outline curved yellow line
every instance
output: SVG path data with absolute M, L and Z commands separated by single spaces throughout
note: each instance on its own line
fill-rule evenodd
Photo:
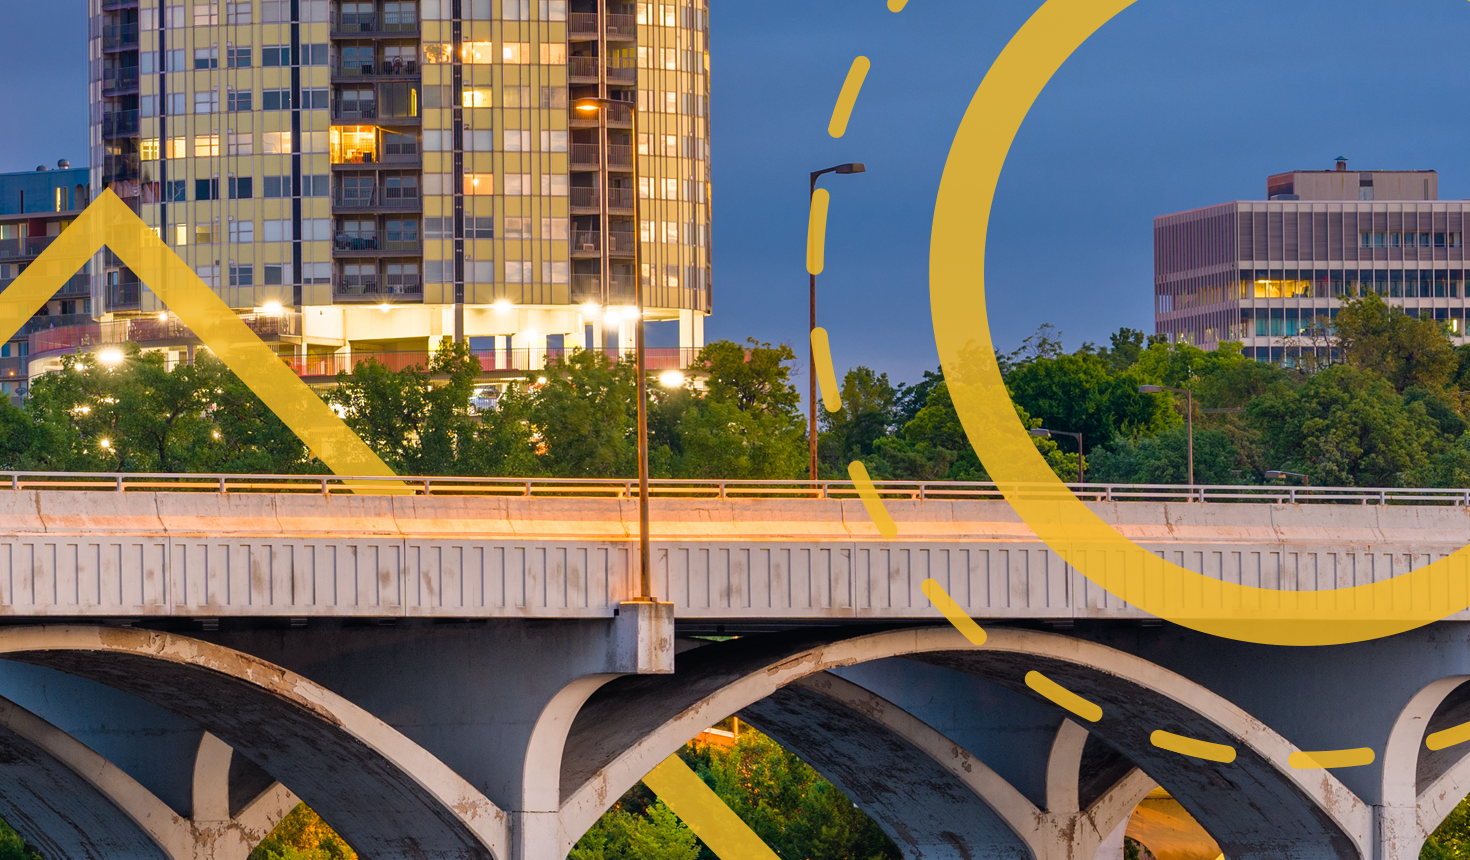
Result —
M 888 0 L 887 7 L 891 12 L 897 13 L 902 11 L 906 5 L 907 0 Z
M 1090 722 L 1098 722 L 1104 714 L 1101 707 L 1069 690 L 1037 671 L 1029 671 L 1025 677 L 1025 684 L 1036 692 L 1061 707 Z
M 853 109 L 866 76 L 870 68 L 870 61 L 865 56 L 859 56 L 853 61 L 840 92 L 829 123 L 829 135 L 834 138 L 840 138 L 844 135 Z
M 1150 741 L 1155 747 L 1187 756 L 1228 764 L 1236 759 L 1236 750 L 1230 746 L 1203 741 L 1174 734 L 1166 731 L 1156 730 L 1150 735 Z
M 809 215 L 807 251 L 807 268 L 810 275 L 821 275 L 824 265 L 825 235 L 830 196 L 826 189 L 817 189 L 812 196 Z
M 1450 728 L 1432 733 L 1425 740 L 1426 747 L 1432 751 L 1436 751 L 1465 742 L 1470 740 L 1470 721 Z
M 948 385 L 960 418 L 987 470 L 1018 515 L 1064 560 L 1096 584 L 1145 612 L 1207 633 L 1243 641 L 1282 645 L 1330 645 L 1378 638 L 1418 627 L 1470 607 L 1470 553 L 1463 549 L 1444 559 L 1391 579 L 1354 587 L 1314 591 L 1286 591 L 1228 583 L 1172 564 L 1122 536 L 1069 492 L 1042 458 L 1018 418 L 997 366 L 985 300 L 985 246 L 997 186 L 1010 147 L 1027 113 L 1054 73 L 1086 39 L 1135 0 L 1047 0 L 1015 35 L 981 82 L 955 136 L 936 201 L 931 238 L 931 298 L 935 336 Z
M 977 646 L 984 645 L 987 639 L 985 631 L 970 617 L 962 609 L 936 580 L 929 578 L 923 581 L 921 585 L 922 592 L 944 616 L 968 641 Z
M 1288 759 L 1288 765 L 1294 769 L 1323 769 L 1352 767 L 1369 765 L 1375 761 L 1375 753 L 1370 747 L 1340 750 L 1308 752 L 1300 751 L 1291 753 Z
M 812 330 L 810 336 L 818 382 L 824 407 L 829 412 L 838 412 L 842 407 L 842 399 L 831 354 L 828 334 L 824 328 L 818 327 Z
M 863 463 L 854 460 L 849 466 L 849 475 L 855 485 L 867 513 L 884 539 L 891 540 L 897 535 L 897 526 L 878 495 L 875 487 Z

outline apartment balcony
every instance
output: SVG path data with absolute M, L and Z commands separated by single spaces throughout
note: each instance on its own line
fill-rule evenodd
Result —
M 102 131 L 103 137 L 128 137 L 137 135 L 139 131 L 139 114 L 137 110 L 106 113 L 103 117 Z
M 21 261 L 33 259 L 38 256 L 55 240 L 55 236 L 39 236 L 22 238 L 0 239 L 0 261 Z
M 101 7 L 102 11 L 114 11 L 126 8 L 135 8 L 140 5 L 139 0 L 102 0 Z
M 608 145 L 608 165 L 611 167 L 624 167 L 631 168 L 633 161 L 633 147 L 630 145 Z
M 594 210 L 600 210 L 600 196 L 596 187 L 571 187 L 570 192 L 570 205 L 571 209 Z
M 419 240 L 386 239 L 377 235 L 359 236 L 350 236 L 340 233 L 334 240 L 334 257 L 370 257 L 386 255 L 411 255 L 418 256 L 422 254 L 422 245 Z
M 608 39 L 637 39 L 637 23 L 635 15 L 623 14 L 610 14 L 606 16 L 605 35 Z
M 573 56 L 568 59 L 568 73 L 570 78 L 588 81 L 596 81 L 600 79 L 601 60 L 599 57 Z
M 599 256 L 601 247 L 601 234 L 596 231 L 573 231 L 571 238 L 570 251 L 573 257 L 586 256 Z
M 137 153 L 123 155 L 105 156 L 103 164 L 103 183 L 107 184 L 117 181 L 136 181 L 139 177 L 139 157 Z
M 610 231 L 607 235 L 609 256 L 630 257 L 637 254 L 637 235 L 631 231 Z
M 135 92 L 139 87 L 139 66 L 105 69 L 103 73 L 102 86 L 104 96 L 114 96 L 130 92 Z
M 198 341 L 198 336 L 176 317 L 161 319 L 150 316 L 101 322 L 93 321 L 89 315 L 69 315 L 65 317 L 43 317 L 38 319 L 70 320 L 69 324 L 40 327 L 28 336 L 29 352 L 32 357 L 47 353 L 64 353 L 101 345 L 126 343 L 182 345 Z M 256 335 L 266 341 L 278 340 L 284 336 L 299 336 L 301 331 L 301 314 L 293 312 L 274 314 L 242 314 L 239 319 Z
M 334 60 L 331 67 L 331 77 L 338 78 L 362 79 L 367 78 L 385 78 L 389 79 L 418 77 L 420 73 L 418 62 L 414 60 L 400 60 L 393 61 L 343 64 L 338 60 Z
M 395 372 L 414 367 L 427 368 L 434 356 L 426 351 L 354 351 L 350 353 L 308 357 L 301 360 L 282 357 L 297 375 L 308 380 L 326 382 L 342 372 L 351 372 L 357 365 L 371 361 Z M 534 349 L 522 347 L 506 349 L 476 349 L 472 353 L 478 359 L 481 374 L 509 377 L 522 376 L 529 372 L 543 369 L 546 363 L 565 359 L 578 349 Z M 646 367 L 651 371 L 691 368 L 698 357 L 700 348 L 682 347 L 650 347 L 645 350 Z M 633 350 L 611 348 L 600 351 L 612 362 L 633 361 Z
M 422 153 L 415 152 L 363 153 L 354 154 L 354 157 L 331 163 L 334 170 L 364 171 L 362 170 L 417 168 L 422 165 Z
M 599 16 L 595 13 L 571 13 L 568 17 L 568 31 L 571 38 L 578 39 L 596 38 L 599 33 Z
M 339 11 L 333 14 L 331 21 L 331 34 L 333 38 L 386 37 L 401 37 L 407 35 L 417 35 L 420 31 L 419 21 L 413 11 L 392 13 L 381 15 L 374 13 L 348 13 Z
M 390 196 L 384 194 L 383 189 L 375 189 L 370 193 L 351 195 L 339 194 L 333 198 L 333 211 L 340 212 L 412 212 L 421 211 L 422 201 L 416 194 L 409 196 L 394 195 Z
M 335 100 L 332 105 L 332 119 L 340 120 L 376 119 L 378 111 L 376 101 L 367 101 L 355 100 L 351 101 Z
M 573 169 L 590 169 L 595 170 L 600 168 L 600 151 L 597 144 L 583 144 L 575 143 L 570 145 L 570 163 Z
M 121 25 L 105 25 L 102 29 L 103 50 L 137 50 L 139 43 L 139 27 L 137 23 Z
M 333 279 L 333 301 L 348 302 L 375 302 L 379 303 L 410 302 L 422 302 L 422 284 L 417 282 L 403 283 L 388 283 L 374 276 L 353 276 L 339 275 Z
M 618 83 L 632 85 L 636 85 L 638 77 L 638 71 L 636 67 L 608 67 L 606 70 L 607 77 L 610 83 Z
M 637 205 L 636 190 L 631 188 L 610 188 L 608 192 L 608 210 L 613 211 L 634 211 Z

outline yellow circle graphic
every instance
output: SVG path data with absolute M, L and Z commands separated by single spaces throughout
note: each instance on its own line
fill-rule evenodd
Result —
M 1406 631 L 1444 618 L 1470 606 L 1470 548 L 1392 579 L 1354 587 L 1315 591 L 1284 591 L 1231 584 L 1170 563 L 1114 531 L 1065 487 L 1040 456 L 1017 416 L 999 370 L 990 334 L 984 288 L 985 243 L 997 184 L 1009 149 L 1032 104 L 1057 70 L 1084 41 L 1135 0 L 1047 0 L 1007 44 L 977 89 L 951 146 L 937 198 L 931 236 L 930 280 L 933 323 L 940 357 L 957 412 L 985 467 L 1015 511 L 1046 544 L 1091 581 L 1141 610 L 1191 628 L 1235 640 L 1278 645 L 1326 645 L 1368 640 Z

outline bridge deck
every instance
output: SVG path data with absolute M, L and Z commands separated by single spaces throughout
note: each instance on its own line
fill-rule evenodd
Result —
M 14 617 L 520 617 L 606 617 L 632 593 L 636 566 L 637 501 L 615 499 L 0 490 L 0 615 Z M 896 541 L 882 541 L 858 501 L 826 499 L 727 500 L 657 500 L 652 528 L 656 593 L 684 619 L 809 620 L 934 618 L 919 587 L 933 576 L 974 617 L 997 619 L 1133 618 L 1142 616 L 1062 563 L 1001 501 L 888 501 L 900 531 Z M 1335 588 L 1385 579 L 1449 554 L 1470 540 L 1470 510 L 1464 507 L 1101 502 L 1091 507 L 1126 536 L 1182 566 L 1237 583 L 1287 589 Z

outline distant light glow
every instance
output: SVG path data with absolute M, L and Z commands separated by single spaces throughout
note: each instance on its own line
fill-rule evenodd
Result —
M 158 321 L 163 322 L 167 322 L 169 317 L 168 311 L 161 311 L 157 316 Z
M 514 306 L 508 299 L 498 299 L 491 305 L 496 312 L 503 313 L 512 310 Z
M 111 443 L 109 439 L 104 438 L 98 441 L 99 447 L 106 449 L 111 449 Z
M 281 303 L 277 301 L 269 301 L 262 306 L 262 313 L 267 315 L 274 316 L 280 315 L 283 311 L 283 307 Z
M 386 302 L 379 305 L 379 310 L 385 313 L 387 313 L 392 310 L 392 305 Z
M 96 356 L 100 362 L 107 365 L 119 365 L 124 359 L 122 351 L 117 349 L 107 349 L 99 352 Z
M 595 317 L 601 313 L 602 309 L 598 303 L 589 301 L 583 304 L 581 308 L 583 315 L 589 317 Z
M 667 388 L 675 388 L 682 387 L 685 382 L 685 376 L 681 371 L 673 369 L 662 371 L 659 377 L 660 384 Z
M 619 312 L 623 319 L 636 319 L 639 315 L 637 308 L 629 306 L 621 308 Z

